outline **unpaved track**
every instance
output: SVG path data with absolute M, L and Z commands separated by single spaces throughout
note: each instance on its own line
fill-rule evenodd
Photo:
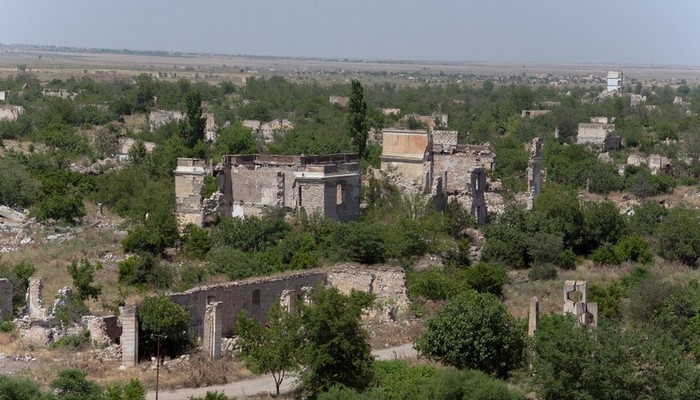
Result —
M 230 384 L 205 387 L 201 388 L 192 388 L 173 390 L 161 390 L 159 394 L 159 400 L 173 400 L 188 399 L 190 396 L 201 397 L 205 396 L 208 391 L 217 391 L 228 396 L 252 396 L 257 394 L 274 393 L 275 389 L 274 381 L 271 375 L 267 375 L 258 378 L 229 383 Z M 376 359 L 382 360 L 386 360 L 410 358 L 414 358 L 418 355 L 411 344 L 372 351 Z M 291 377 L 284 380 L 280 388 L 280 392 L 290 392 L 297 380 Z M 147 400 L 155 400 L 155 392 L 149 392 L 146 397 Z

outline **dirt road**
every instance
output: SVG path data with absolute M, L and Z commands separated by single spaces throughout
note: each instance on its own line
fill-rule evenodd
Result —
M 159 400 L 176 400 L 187 399 L 191 396 L 199 397 L 203 397 L 207 391 L 216 391 L 224 393 L 228 396 L 250 396 L 258 394 L 271 393 L 275 393 L 275 388 L 273 379 L 271 375 L 266 375 L 258 378 L 230 383 L 225 385 L 164 391 L 160 391 L 159 396 Z M 371 351 L 377 360 L 387 360 L 409 358 L 413 358 L 417 356 L 412 344 L 407 344 L 401 346 Z M 281 392 L 287 392 L 291 390 L 296 382 L 295 378 L 287 378 L 282 384 L 280 388 Z M 150 392 L 146 396 L 147 400 L 155 400 L 155 392 Z

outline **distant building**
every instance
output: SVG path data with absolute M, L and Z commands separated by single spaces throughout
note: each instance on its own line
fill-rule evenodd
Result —
M 614 131 L 614 125 L 601 123 L 580 123 L 578 127 L 577 139 L 576 144 L 592 144 L 602 148 L 608 135 Z
M 531 118 L 548 114 L 551 110 L 534 110 L 528 109 L 526 110 L 522 110 L 521 113 L 521 117 L 524 118 L 528 118 L 533 117 Z
M 349 97 L 337 96 L 329 96 L 329 103 L 332 104 L 337 105 L 341 107 L 346 107 L 349 103 L 350 100 Z
M 607 81 L 607 92 L 619 91 L 621 90 L 623 78 L 623 74 L 622 71 L 608 71 L 606 79 Z
M 260 216 L 265 208 L 278 207 L 292 213 L 304 210 L 308 215 L 317 213 L 323 217 L 343 221 L 357 220 L 360 216 L 360 199 L 361 179 L 358 154 L 335 154 L 331 155 L 291 156 L 269 155 L 227 155 L 223 157 L 222 165 L 209 172 L 204 160 L 182 158 L 178 159 L 178 165 L 174 173 L 178 224 L 182 228 L 189 223 L 200 225 L 212 222 L 218 215 L 238 217 Z M 220 189 L 207 199 L 201 199 L 200 193 L 206 175 L 212 172 L 217 176 Z
M 5 120 L 12 121 L 17 120 L 18 117 L 24 112 L 24 108 L 20 106 L 12 105 L 2 105 L 0 108 L 0 120 Z
M 10 92 L 7 91 L 0 91 L 0 101 L 5 101 Z

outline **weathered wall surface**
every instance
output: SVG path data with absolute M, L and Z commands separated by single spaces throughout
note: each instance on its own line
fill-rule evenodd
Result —
M 151 131 L 153 131 L 169 122 L 174 121 L 179 121 L 185 117 L 181 111 L 175 111 L 157 110 L 153 111 L 149 114 L 149 126 Z
M 12 316 L 13 309 L 12 304 L 13 291 L 12 286 L 9 280 L 5 279 L 0 279 L 0 319 Z
M 481 164 L 475 158 L 463 153 L 455 154 L 433 154 L 433 176 L 438 176 L 443 177 L 443 186 L 447 192 L 451 193 L 468 190 L 470 179 L 470 172 Z
M 267 317 L 267 312 L 272 304 L 279 301 L 283 291 L 286 290 L 301 294 L 303 288 L 325 285 L 326 281 L 326 272 L 319 270 L 306 271 L 269 277 L 255 278 L 205 287 L 194 288 L 182 293 L 171 294 L 170 298 L 175 302 L 188 308 L 190 314 L 191 324 L 190 328 L 201 336 L 203 331 L 203 324 L 206 307 L 209 302 L 218 301 L 222 302 L 216 310 L 221 312 L 222 329 L 224 336 L 231 336 L 239 313 L 244 310 L 264 323 Z
M 382 132 L 382 157 L 391 158 L 391 157 L 404 158 L 419 160 L 423 160 L 429 141 L 429 137 L 427 131 L 423 130 L 404 130 L 384 129 Z
M 588 143 L 600 146 L 602 146 L 608 134 L 614 131 L 614 125 L 608 124 L 586 123 L 581 123 L 578 125 L 577 144 L 584 144 Z
M 0 120 L 5 120 L 14 121 L 24 112 L 24 108 L 20 106 L 10 105 L 0 105 Z
M 176 214 L 178 225 L 181 229 L 190 223 L 201 225 L 202 221 L 201 191 L 206 173 L 205 162 L 202 160 L 187 158 L 179 158 L 177 167 L 174 172 L 175 178 Z
M 328 285 L 335 287 L 342 293 L 349 294 L 353 289 L 373 294 L 376 296 L 377 309 L 393 320 L 409 310 L 409 301 L 407 296 L 404 269 L 392 267 L 380 267 L 370 268 L 351 265 L 335 266 L 328 273 Z

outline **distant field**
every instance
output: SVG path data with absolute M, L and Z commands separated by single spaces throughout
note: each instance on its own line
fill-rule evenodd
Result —
M 700 83 L 700 66 L 659 66 L 584 64 L 552 64 L 546 63 L 534 64 L 479 62 L 420 62 L 404 61 L 398 62 L 318 60 L 312 59 L 208 55 L 186 56 L 156 56 L 121 54 L 52 52 L 23 50 L 15 52 L 9 51 L 0 52 L 0 77 L 16 73 L 18 65 L 24 65 L 43 80 L 87 75 L 100 79 L 132 76 L 143 72 L 154 73 L 177 73 L 175 79 L 184 78 L 211 81 L 231 80 L 236 83 L 242 83 L 244 77 L 255 75 L 292 74 L 303 79 L 313 77 L 319 80 L 344 80 L 346 75 L 381 72 L 415 74 L 471 74 L 484 76 L 497 75 L 516 75 L 524 73 L 531 76 L 542 74 L 582 76 L 588 75 L 601 76 L 609 69 L 622 69 L 626 77 L 647 81 L 655 80 L 662 82 L 677 79 L 685 79 L 690 83 Z

